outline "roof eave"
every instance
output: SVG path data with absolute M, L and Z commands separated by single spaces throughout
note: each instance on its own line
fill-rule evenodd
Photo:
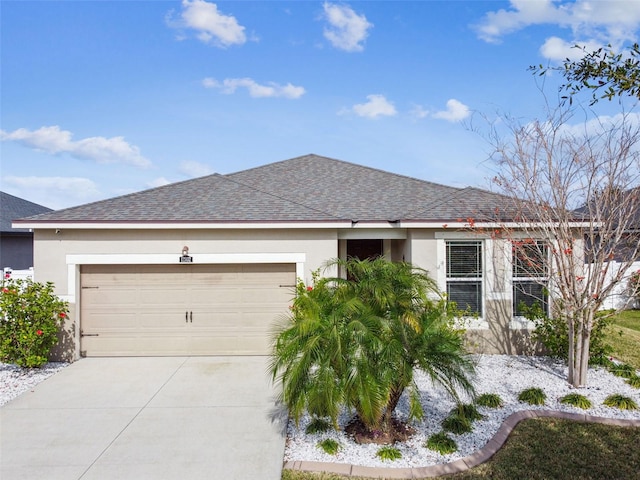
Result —
M 351 220 L 311 221 L 192 221 L 152 221 L 146 222 L 132 221 L 128 222 L 116 221 L 58 221 L 51 220 L 34 222 L 30 221 L 12 223 L 14 228 L 26 228 L 35 230 L 54 229 L 85 230 L 150 230 L 175 229 L 179 230 L 194 229 L 304 229 L 344 228 L 352 225 Z

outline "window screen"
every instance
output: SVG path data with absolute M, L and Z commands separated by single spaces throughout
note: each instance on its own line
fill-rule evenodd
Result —
M 530 307 L 537 303 L 541 306 L 544 312 L 548 314 L 548 256 L 547 245 L 541 242 L 529 240 L 514 242 L 512 263 L 513 267 L 513 311 L 515 316 L 523 316 L 522 304 Z
M 482 279 L 483 275 L 482 260 L 482 241 L 469 241 L 453 242 L 446 242 L 446 259 L 447 293 L 449 299 L 456 303 L 457 307 L 472 314 L 482 315 Z
M 524 281 L 514 281 L 513 290 L 513 310 L 516 316 L 523 316 L 522 306 L 523 304 L 530 307 L 537 303 L 541 306 L 544 312 L 548 313 L 548 296 L 546 286 L 536 282 Z

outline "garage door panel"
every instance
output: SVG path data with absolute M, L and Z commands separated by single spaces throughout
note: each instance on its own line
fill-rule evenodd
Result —
M 189 338 L 186 336 L 161 336 L 150 334 L 145 335 L 143 339 L 138 336 L 124 333 L 101 337 L 84 337 L 83 347 L 90 356 L 132 356 L 133 350 L 139 356 L 176 355 L 183 355 L 189 346 Z
M 173 307 L 187 310 L 187 304 L 186 300 L 188 293 L 186 285 L 179 288 L 156 287 L 144 284 L 144 286 L 138 286 L 136 290 L 138 301 L 142 306 L 157 307 L 160 299 L 163 306 Z
M 178 310 L 146 313 L 147 312 L 142 312 L 138 313 L 139 323 L 140 327 L 148 331 L 174 332 L 178 334 L 184 329 L 187 323 L 187 311 L 183 309 Z
M 106 288 L 84 289 L 82 293 L 84 301 L 89 302 L 97 307 L 100 306 L 110 306 L 122 304 L 125 305 L 136 305 L 139 301 L 137 292 L 125 287 L 114 287 L 112 288 Z
M 283 288 L 257 288 L 249 291 L 241 291 L 240 296 L 240 301 L 246 305 L 263 305 L 267 306 L 272 305 L 280 306 L 284 303 L 290 302 L 294 296 Z
M 112 265 L 82 266 L 81 281 L 82 288 L 81 309 L 81 325 L 84 334 L 93 335 L 83 337 L 81 348 L 88 356 L 127 355 L 201 355 L 268 354 L 270 331 L 275 320 L 288 311 L 294 292 L 292 286 L 295 282 L 295 264 L 235 265 L 191 265 Z
M 199 289 L 191 290 L 189 299 L 191 304 L 200 305 L 219 305 L 234 304 L 241 301 L 242 291 L 236 287 L 222 286 L 210 286 L 206 289 Z

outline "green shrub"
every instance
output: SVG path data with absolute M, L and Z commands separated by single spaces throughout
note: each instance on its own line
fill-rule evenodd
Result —
M 444 430 L 455 434 L 460 435 L 471 432 L 473 429 L 471 423 L 469 419 L 456 413 L 453 413 L 443 420 L 442 425 Z
M 402 458 L 402 454 L 397 448 L 390 446 L 382 446 L 377 452 L 377 456 L 383 460 L 387 460 L 392 461 Z
M 340 450 L 340 446 L 339 442 L 330 438 L 328 438 L 318 442 L 318 447 L 322 449 L 326 453 L 330 455 L 334 455 Z
M 450 415 L 457 415 L 463 417 L 467 419 L 471 422 L 485 418 L 478 410 L 476 406 L 472 404 L 461 404 L 456 407 L 450 411 Z
M 633 376 L 628 379 L 627 379 L 626 383 L 635 388 L 640 388 L 640 376 L 636 375 L 633 375 Z
M 620 394 L 612 394 L 605 398 L 603 404 L 610 407 L 617 408 L 624 410 L 636 410 L 638 407 L 634 400 L 628 397 L 626 397 Z
M 430 436 L 424 445 L 428 449 L 435 451 L 443 455 L 453 453 L 458 450 L 457 443 L 443 432 L 439 432 Z
M 628 364 L 623 363 L 621 364 L 617 364 L 613 363 L 608 369 L 610 373 L 616 376 L 628 379 L 636 375 L 636 371 L 634 367 Z
M 68 314 L 68 303 L 61 300 L 53 293 L 53 284 L 49 282 L 45 284 L 21 279 L 5 279 L 0 290 L 0 346 L 0 360 L 9 363 L 14 363 L 23 367 L 40 367 L 48 361 L 48 356 L 51 349 L 58 341 L 57 335 L 60 326 Z
M 588 398 L 580 394 L 574 393 L 565 396 L 560 399 L 560 403 L 571 405 L 583 409 L 587 409 L 591 408 L 592 404 Z
M 519 401 L 525 402 L 531 405 L 544 405 L 546 399 L 546 395 L 542 389 L 533 387 L 535 388 L 524 389 L 519 395 L 518 398 Z
M 324 419 L 315 417 L 311 421 L 307 426 L 305 430 L 305 434 L 310 434 L 323 433 L 328 431 L 332 428 L 330 423 Z
M 480 406 L 492 408 L 499 408 L 503 406 L 504 402 L 498 394 L 489 393 L 485 393 L 477 397 L 476 404 Z
M 531 337 L 542 344 L 551 356 L 568 361 L 568 327 L 566 321 L 560 318 L 550 318 L 544 311 L 538 302 L 531 306 L 521 303 L 518 309 L 523 313 L 524 317 L 534 323 L 534 329 Z M 613 348 L 605 343 L 606 330 L 611 326 L 613 320 L 608 312 L 598 312 L 591 333 L 589 355 L 589 364 L 594 365 L 604 365 Z M 558 303 L 557 307 L 561 309 L 562 305 Z

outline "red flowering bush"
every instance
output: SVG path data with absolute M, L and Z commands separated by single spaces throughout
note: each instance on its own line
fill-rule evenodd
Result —
M 0 290 L 0 361 L 12 363 L 25 367 L 40 367 L 48 361 L 48 356 L 51 348 L 58 342 L 57 335 L 60 325 L 68 315 L 68 304 L 57 297 L 53 292 L 53 284 L 49 282 L 45 284 L 34 282 L 30 280 L 12 279 L 5 279 Z

